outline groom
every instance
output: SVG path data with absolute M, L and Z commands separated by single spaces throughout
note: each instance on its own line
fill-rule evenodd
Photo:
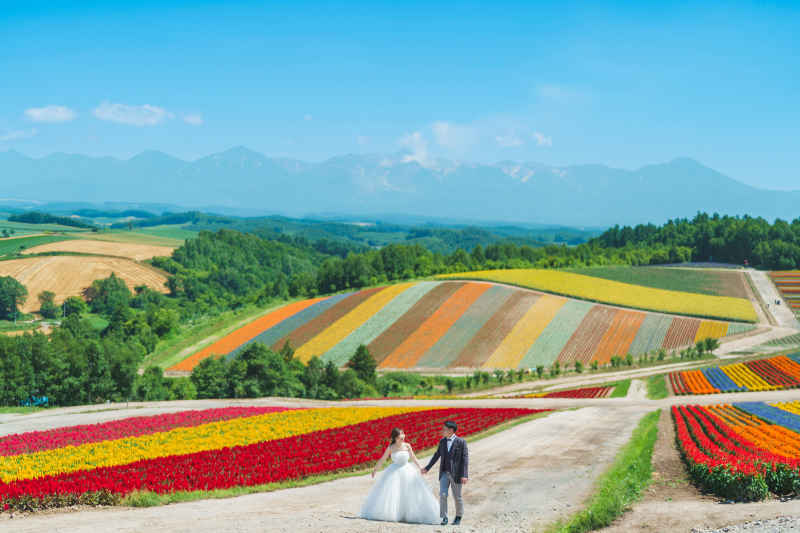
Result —
M 459 525 L 463 514 L 462 486 L 468 482 L 468 453 L 467 442 L 462 438 L 456 436 L 457 425 L 454 421 L 448 420 L 444 424 L 442 433 L 443 437 L 440 441 L 438 447 L 429 464 L 420 471 L 423 475 L 427 473 L 437 460 L 441 458 L 439 475 L 440 487 L 440 515 L 443 519 L 441 525 L 448 524 L 447 507 L 448 490 L 452 486 L 456 509 L 456 515 L 452 525 Z

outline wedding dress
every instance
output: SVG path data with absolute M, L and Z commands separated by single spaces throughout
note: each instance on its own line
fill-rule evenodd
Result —
M 419 471 L 409 463 L 409 451 L 398 451 L 391 455 L 393 464 L 389 465 L 378 480 L 362 506 L 360 516 L 365 519 L 374 520 L 426 524 L 440 524 L 439 504 Z

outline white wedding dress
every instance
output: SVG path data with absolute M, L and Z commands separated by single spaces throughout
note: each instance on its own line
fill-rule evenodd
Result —
M 409 463 L 409 451 L 398 451 L 391 455 L 394 464 L 389 465 L 378 480 L 362 506 L 360 516 L 365 519 L 385 521 L 424 524 L 439 524 L 441 520 L 439 516 L 439 505 L 431 490 L 423 479 L 421 473 Z

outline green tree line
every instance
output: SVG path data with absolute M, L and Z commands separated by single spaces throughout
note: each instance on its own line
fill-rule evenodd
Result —
M 742 265 L 746 261 L 750 266 L 773 270 L 788 270 L 800 267 L 800 218 L 788 222 L 778 218 L 771 224 L 762 217 L 738 216 L 721 216 L 717 214 L 698 213 L 694 218 L 670 220 L 662 225 L 644 224 L 633 227 L 627 226 L 611 228 L 598 237 L 591 240 L 590 244 L 608 248 L 628 250 L 658 246 L 665 248 L 679 247 L 691 250 L 691 261 L 702 262 L 710 261 Z

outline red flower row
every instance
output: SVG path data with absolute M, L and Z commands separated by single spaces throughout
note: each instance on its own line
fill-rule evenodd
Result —
M 785 492 L 785 488 L 774 484 L 776 477 L 767 475 L 778 470 L 784 471 L 790 476 L 797 476 L 800 471 L 800 459 L 790 459 L 759 447 L 736 433 L 721 419 L 704 407 L 692 406 L 673 406 L 672 412 L 676 427 L 679 446 L 695 480 L 705 485 L 711 492 L 726 498 L 749 500 L 754 499 L 762 499 L 768 496 L 768 490 L 777 493 Z
M 458 409 L 452 408 L 409 413 L 333 429 L 325 430 L 262 443 L 184 455 L 145 460 L 117 467 L 109 467 L 0 484 L 0 503 L 13 504 L 21 498 L 30 497 L 41 499 L 55 495 L 65 496 L 102 491 L 122 495 L 141 490 L 168 493 L 172 492 L 223 489 L 235 486 L 249 486 L 277 482 L 356 467 L 378 459 L 388 444 L 388 436 L 393 428 L 400 427 L 407 431 L 410 443 L 418 450 L 434 447 L 438 441 L 443 421 L 451 419 L 459 423 L 459 435 L 469 435 L 511 419 L 540 412 L 528 409 Z
M 230 407 L 224 408 L 189 411 L 144 417 L 135 417 L 103 423 L 73 426 L 43 431 L 36 431 L 8 436 L 0 439 L 0 455 L 9 456 L 18 455 L 59 448 L 70 445 L 74 446 L 170 431 L 182 427 L 194 427 L 209 423 L 284 411 L 295 408 L 275 407 Z
M 559 398 L 582 399 L 587 399 L 605 397 L 613 387 L 597 387 L 593 388 L 574 389 L 563 391 L 551 392 L 539 397 L 546 398 Z

